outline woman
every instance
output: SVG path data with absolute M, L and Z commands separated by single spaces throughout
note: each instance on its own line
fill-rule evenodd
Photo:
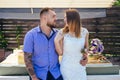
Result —
M 87 62 L 87 57 L 86 52 L 84 55 L 80 52 L 84 49 L 88 47 L 88 39 L 89 33 L 87 29 L 82 27 L 81 21 L 80 19 L 79 12 L 75 9 L 71 9 L 67 10 L 64 16 L 65 27 L 59 31 L 55 38 L 55 44 L 56 50 L 59 55 L 62 55 L 61 67 L 60 67 L 62 75 L 64 79 L 65 80 L 87 80 L 86 77 L 86 70 L 85 66 Z M 84 60 L 83 58 L 84 56 Z

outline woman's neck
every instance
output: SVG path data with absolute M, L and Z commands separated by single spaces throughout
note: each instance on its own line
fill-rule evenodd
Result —
M 75 36 L 75 32 L 70 32 L 69 30 L 69 33 L 68 31 L 69 35 L 74 37 Z

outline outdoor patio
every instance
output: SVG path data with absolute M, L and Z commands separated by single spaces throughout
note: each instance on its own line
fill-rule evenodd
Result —
M 62 0 L 59 2 L 55 1 L 57 0 L 52 0 L 57 4 L 53 5 L 51 0 L 50 3 L 46 0 L 40 3 L 39 0 L 33 1 L 29 1 L 23 2 L 26 0 L 21 0 L 20 4 L 18 0 L 14 3 L 12 3 L 16 0 L 8 1 L 4 2 L 4 0 L 0 4 L 0 29 L 0 33 L 4 34 L 0 36 L 4 36 L 5 37 L 1 37 L 0 42 L 1 44 L 2 40 L 6 41 L 4 46 L 7 50 L 2 54 L 3 51 L 0 50 L 0 62 L 4 61 L 5 59 L 17 49 L 22 45 L 23 47 L 23 41 L 24 37 L 28 30 L 32 29 L 34 27 L 39 24 L 39 11 L 42 7 L 46 7 L 46 2 L 48 4 L 47 6 L 51 6 L 56 9 L 55 10 L 58 16 L 57 15 L 58 19 L 57 22 L 58 24 L 56 28 L 58 29 L 62 28 L 64 24 L 63 19 L 63 11 L 64 9 L 73 7 L 77 8 L 81 16 L 83 27 L 87 28 L 90 33 L 90 39 L 97 38 L 101 39 L 105 48 L 102 54 L 104 55 L 107 60 L 109 60 L 109 63 L 99 63 L 87 64 L 86 70 L 87 72 L 87 76 L 88 80 L 120 80 L 120 7 L 112 7 L 113 1 L 114 0 L 102 0 L 98 0 L 98 2 L 95 0 L 88 0 L 89 2 L 81 0 L 77 2 L 74 1 L 72 5 L 72 0 L 68 1 Z M 27 71 L 24 64 L 9 64 L 5 65 L 0 63 L 0 80 L 29 80 L 28 72 Z M 13 57 L 12 62 L 17 61 L 17 57 L 15 61 Z M 8 4 L 9 2 L 9 5 L 3 6 L 7 3 Z M 41 4 L 44 3 L 45 5 Z M 17 32 L 18 30 L 19 34 Z M 39 2 L 40 4 L 37 3 Z M 64 2 L 65 4 L 62 3 Z

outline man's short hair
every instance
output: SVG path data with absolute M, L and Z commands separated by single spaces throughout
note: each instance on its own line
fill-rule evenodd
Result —
M 50 9 L 51 10 L 54 10 L 51 8 L 43 8 L 40 13 L 40 17 L 41 16 L 44 14 L 48 13 Z

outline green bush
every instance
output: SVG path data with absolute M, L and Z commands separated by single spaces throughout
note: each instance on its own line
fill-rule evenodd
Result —
M 8 44 L 7 40 L 5 38 L 4 34 L 2 30 L 0 30 L 0 48 L 6 49 Z
M 120 6 L 120 0 L 116 0 L 113 5 L 114 6 Z

